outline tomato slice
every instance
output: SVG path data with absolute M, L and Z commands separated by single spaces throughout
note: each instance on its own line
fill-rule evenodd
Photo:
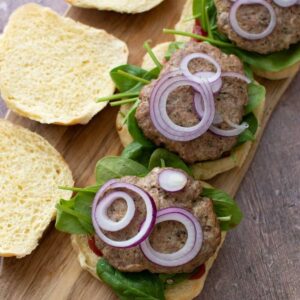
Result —
M 196 18 L 193 30 L 193 33 L 198 35 L 207 37 L 208 36 L 207 32 L 204 31 L 202 27 L 201 22 L 198 18 L 197 20 Z M 195 39 L 192 40 L 199 42 L 203 42 L 202 41 Z
M 205 264 L 202 264 L 193 274 L 189 279 L 191 280 L 195 280 L 199 279 L 204 275 L 206 271 Z
M 103 255 L 100 249 L 97 247 L 95 239 L 95 236 L 92 237 L 91 236 L 88 240 L 88 243 L 89 247 L 93 252 L 95 255 L 99 256 L 103 256 Z

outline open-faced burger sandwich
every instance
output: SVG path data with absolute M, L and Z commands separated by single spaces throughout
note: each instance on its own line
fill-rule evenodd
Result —
M 212 44 L 222 48 L 223 51 L 237 55 L 243 61 L 249 65 L 257 75 L 270 79 L 282 79 L 293 75 L 299 70 L 300 62 L 300 2 L 297 0 L 238 0 L 234 1 L 228 0 L 188 0 L 185 7 L 181 20 L 176 27 L 179 31 L 185 32 L 175 32 L 169 29 L 167 32 L 193 37 L 201 41 L 206 40 Z M 192 33 L 193 30 L 194 36 L 187 33 Z
M 191 166 L 193 174 L 197 179 L 209 179 L 220 173 L 242 165 L 256 135 L 263 109 L 265 89 L 253 81 L 251 71 L 245 72 L 244 66 L 236 56 L 223 53 L 220 49 L 207 43 L 199 43 L 192 41 L 185 44 L 167 43 L 157 46 L 153 51 L 146 46 L 149 52 L 148 59 L 152 57 L 152 64 L 145 63 L 143 67 L 149 71 L 130 65 L 123 65 L 111 71 L 111 75 L 121 93 L 108 98 L 101 99 L 101 101 L 114 100 L 121 98 L 126 100 L 111 102 L 111 105 L 122 105 L 117 120 L 117 128 L 128 158 L 137 159 L 147 165 L 153 156 L 165 149 L 180 157 L 183 162 Z M 129 101 L 135 104 L 128 105 Z
M 242 218 L 241 212 L 229 195 L 192 178 L 182 169 L 167 167 L 155 167 L 151 170 L 132 160 L 122 157 L 106 157 L 99 161 L 96 168 L 97 185 L 83 189 L 75 189 L 79 193 L 70 201 L 61 201 L 57 207 L 58 213 L 56 229 L 73 234 L 72 243 L 78 253 L 81 266 L 110 287 L 123 300 L 151 299 L 164 300 L 182 299 L 190 300 L 197 296 L 202 290 L 207 274 L 213 263 L 228 230 L 237 226 Z M 171 165 L 166 161 L 161 160 L 161 165 Z

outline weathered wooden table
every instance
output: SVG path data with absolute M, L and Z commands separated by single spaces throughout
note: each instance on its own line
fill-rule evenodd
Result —
M 264 134 L 255 158 L 241 186 L 237 199 L 245 215 L 244 221 L 237 230 L 230 233 L 212 270 L 209 275 L 205 288 L 201 296 L 202 300 L 227 299 L 238 300 L 242 299 L 251 300 L 268 299 L 300 300 L 300 181 L 300 73 L 290 86 L 273 115 Z M 76 282 L 68 282 L 67 278 L 62 278 L 55 268 L 47 273 L 50 278 L 57 277 L 57 284 L 49 295 L 42 295 L 37 291 L 41 287 L 36 284 L 36 276 L 30 274 L 30 281 L 26 280 L 23 287 L 22 294 L 13 291 L 14 287 L 13 280 L 18 273 L 18 269 L 24 269 L 30 263 L 30 256 L 21 261 L 10 259 L 5 260 L 5 271 L 9 273 L 9 280 L 0 279 L 0 299 L 81 299 L 81 292 L 76 286 Z M 0 0 L 0 33 L 3 28 L 9 15 L 17 6 L 30 1 L 20 0 Z M 50 6 L 61 13 L 68 7 L 62 0 L 40 0 L 35 2 Z M 83 271 L 78 278 L 78 285 L 84 288 L 84 282 L 96 281 Z M 40 264 L 36 265 L 37 273 L 44 267 L 50 268 L 51 263 L 47 262 L 41 257 Z M 2 100 L 0 106 L 0 116 L 4 117 L 7 110 Z M 56 235 L 49 242 L 46 235 L 42 242 L 51 247 Z M 100 299 L 99 294 L 89 295 L 91 299 Z M 47 277 L 37 282 L 47 285 Z M 60 249 L 54 249 L 55 253 L 60 256 Z M 65 264 L 64 268 L 71 267 Z

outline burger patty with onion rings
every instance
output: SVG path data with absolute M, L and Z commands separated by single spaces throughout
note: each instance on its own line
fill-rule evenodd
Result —
M 155 143 L 158 146 L 163 146 L 169 150 L 178 153 L 180 157 L 189 163 L 218 159 L 231 150 L 235 145 L 237 141 L 237 136 L 229 137 L 225 137 L 214 134 L 208 131 L 199 137 L 193 140 L 185 142 L 180 142 L 171 140 L 162 135 L 155 127 L 150 116 L 150 108 L 149 103 L 152 90 L 163 75 L 171 71 L 178 69 L 183 58 L 192 53 L 202 53 L 207 54 L 216 60 L 220 65 L 223 72 L 232 72 L 244 74 L 243 66 L 239 59 L 233 55 L 227 55 L 223 53 L 217 48 L 207 43 L 188 42 L 184 49 L 179 50 L 174 53 L 169 61 L 165 63 L 158 79 L 145 86 L 140 93 L 140 97 L 141 103 L 137 109 L 136 116 L 137 121 L 145 136 Z M 247 87 L 247 83 L 236 78 L 230 77 L 222 77 L 223 83 L 221 90 L 215 96 L 215 105 L 216 111 L 224 120 L 228 120 L 236 124 L 240 124 L 244 113 L 244 106 L 248 103 Z M 170 94 L 167 103 L 167 112 L 171 120 L 176 124 L 185 127 L 190 127 L 200 122 L 199 117 L 195 110 L 194 103 L 194 90 L 190 87 L 184 86 L 178 88 Z M 202 59 L 194 59 L 189 64 L 189 68 L 192 73 L 203 71 L 214 72 L 215 68 L 212 64 Z M 224 121 L 216 127 L 226 130 L 231 127 Z
M 266 54 L 283 50 L 288 49 L 291 45 L 300 41 L 300 5 L 295 5 L 288 7 L 282 7 L 277 5 L 274 1 L 266 0 L 273 8 L 276 15 L 276 25 L 272 33 L 261 39 L 255 40 L 246 39 L 237 34 L 231 26 L 229 17 L 231 8 L 234 2 L 229 0 L 214 0 L 218 14 L 218 30 L 226 35 L 241 48 L 249 51 L 253 51 L 262 54 Z M 237 20 L 239 25 L 244 31 L 257 34 L 263 32 L 268 26 L 271 20 L 269 11 L 263 6 L 259 4 L 253 4 L 249 5 L 243 5 L 238 9 L 237 16 Z
M 119 182 L 132 184 L 142 189 L 152 197 L 158 210 L 173 207 L 184 209 L 192 213 L 201 225 L 203 236 L 202 246 L 199 252 L 192 260 L 185 264 L 175 267 L 168 267 L 160 266 L 149 261 L 144 255 L 139 246 L 127 249 L 114 248 L 106 244 L 96 236 L 97 247 L 102 251 L 104 257 L 109 263 L 120 271 L 129 272 L 139 272 L 145 270 L 155 273 L 171 273 L 191 272 L 200 265 L 207 261 L 216 251 L 221 240 L 221 233 L 218 220 L 213 209 L 213 204 L 210 199 L 201 197 L 202 187 L 200 182 L 195 180 L 186 174 L 187 180 L 185 187 L 181 190 L 176 192 L 167 192 L 161 188 L 158 182 L 158 177 L 162 170 L 175 170 L 170 168 L 154 168 L 146 177 L 142 178 L 130 176 L 117 180 Z M 185 228 L 181 223 L 174 221 L 166 221 L 155 226 L 149 238 L 150 243 L 154 250 L 163 253 L 174 253 L 183 247 L 187 239 L 187 233 Z M 134 200 L 136 209 L 134 217 L 129 225 L 125 228 L 117 232 L 110 232 L 104 231 L 106 236 L 111 239 L 119 241 L 127 240 L 135 236 L 140 229 L 146 214 L 146 208 L 144 203 L 140 197 L 134 193 L 126 191 Z M 120 220 L 126 214 L 127 206 L 123 200 L 117 199 L 109 208 L 107 212 L 109 218 L 116 222 Z

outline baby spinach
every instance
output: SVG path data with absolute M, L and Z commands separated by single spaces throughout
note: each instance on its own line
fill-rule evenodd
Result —
M 133 79 L 126 77 L 119 73 L 120 70 L 138 77 L 144 79 L 149 80 L 149 81 L 157 78 L 160 72 L 159 68 L 156 67 L 149 71 L 141 68 L 137 66 L 128 64 L 126 65 L 122 65 L 115 68 L 110 71 L 110 75 L 120 93 L 139 93 L 142 88 L 144 84 Z
M 123 273 L 117 270 L 110 265 L 106 260 L 102 258 L 98 261 L 97 266 L 97 273 L 100 279 L 112 288 L 119 298 L 123 300 L 165 300 L 164 291 L 164 285 L 157 275 L 149 272 L 131 273 Z
M 126 147 L 123 151 L 121 156 L 125 158 L 131 159 L 137 162 L 138 162 L 146 167 L 148 167 L 150 157 L 154 149 L 146 147 L 145 147 L 138 142 L 134 141 Z
M 181 169 L 191 175 L 191 171 L 189 167 L 187 166 L 183 160 L 179 158 L 179 156 L 167 150 L 162 148 L 157 148 L 152 154 L 150 158 L 149 165 L 149 170 L 151 170 L 156 167 L 161 167 L 161 164 L 162 160 L 163 160 L 166 167 L 169 167 Z
M 57 230 L 68 233 L 73 234 L 93 234 L 94 232 L 91 215 L 91 208 L 92 204 L 95 194 L 88 192 L 78 192 L 74 198 L 68 201 L 64 200 L 60 200 L 56 207 L 57 209 L 57 213 L 56 222 L 55 226 Z
M 184 48 L 185 44 L 186 43 L 177 41 L 175 42 L 171 42 L 169 45 L 165 55 L 165 59 L 168 61 L 169 61 L 172 55 L 178 50 Z
M 99 160 L 96 166 L 96 179 L 97 183 L 102 184 L 112 179 L 121 178 L 125 176 L 137 176 L 142 177 L 148 175 L 148 169 L 141 164 L 133 160 L 124 157 L 114 156 L 109 156 Z
M 202 192 L 201 196 L 206 197 L 212 199 L 214 207 L 215 212 L 218 218 L 219 218 L 221 230 L 227 231 L 237 226 L 241 222 L 243 215 L 240 209 L 234 200 L 228 194 L 221 190 L 208 188 L 204 188 Z
M 143 146 L 147 148 L 154 148 L 155 146 L 151 141 L 144 136 L 144 134 L 138 125 L 135 115 L 136 113 L 136 109 L 135 109 L 131 111 L 127 118 L 127 122 L 128 130 L 130 134 L 134 140 L 135 141 L 139 143 Z
M 251 82 L 248 86 L 248 103 L 246 107 L 245 108 L 245 113 L 246 115 L 252 112 L 253 112 L 253 110 L 261 104 L 261 102 L 265 100 L 266 92 L 266 91 L 265 87 L 255 82 Z
M 251 113 L 244 116 L 243 121 L 247 123 L 250 126 L 246 130 L 239 135 L 238 140 L 236 146 L 238 146 L 248 141 L 254 141 L 255 139 L 255 135 L 257 131 L 259 125 L 256 116 L 252 113 Z

